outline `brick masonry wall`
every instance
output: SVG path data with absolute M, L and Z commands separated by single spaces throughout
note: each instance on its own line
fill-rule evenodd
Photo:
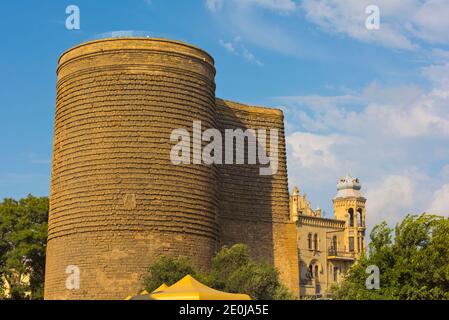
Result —
M 192 128 L 192 120 L 202 120 L 204 127 L 215 127 L 215 89 L 213 60 L 201 50 L 177 42 L 160 40 L 114 39 L 91 42 L 74 48 L 64 54 L 59 61 L 53 154 L 45 297 L 50 299 L 71 297 L 87 299 L 124 297 L 139 286 L 137 274 L 147 268 L 151 260 L 164 252 L 175 255 L 185 254 L 193 258 L 200 267 L 207 268 L 216 245 L 218 234 L 217 217 L 218 205 L 216 168 L 202 165 L 172 165 L 170 158 L 170 133 L 177 128 Z M 65 290 L 65 268 L 69 265 L 78 265 L 81 273 L 81 290 Z
M 267 129 L 267 140 L 269 135 L 268 129 L 277 129 L 279 136 L 278 156 L 279 161 L 277 174 L 265 176 L 259 174 L 260 164 L 250 165 L 225 165 L 219 166 L 220 176 L 220 210 L 221 244 L 228 245 L 235 243 L 245 243 L 249 245 L 255 257 L 275 264 L 280 271 L 283 282 L 295 293 L 299 293 L 298 256 L 296 241 L 296 227 L 289 219 L 289 198 L 287 176 L 285 141 L 283 114 L 281 110 L 249 106 L 234 102 L 217 99 L 218 126 L 223 130 L 240 128 Z M 269 152 L 269 140 L 264 148 Z
M 73 48 L 62 55 L 59 62 L 54 136 L 45 293 L 45 299 L 120 299 L 141 289 L 141 276 L 153 260 L 163 254 L 189 256 L 198 267 L 207 269 L 214 254 L 221 246 L 241 242 L 249 244 L 256 258 L 274 263 L 280 269 L 282 279 L 294 292 L 298 292 L 298 270 L 295 226 L 289 220 L 289 204 L 283 118 L 281 110 L 252 107 L 215 98 L 214 60 L 202 50 L 176 41 L 153 39 L 120 38 L 94 41 Z M 279 132 L 279 170 L 275 176 L 260 176 L 258 165 L 172 165 L 169 152 L 174 144 L 168 140 L 173 129 L 186 128 L 192 137 L 191 123 L 201 119 L 203 129 L 212 128 L 230 129 L 235 128 L 277 128 Z M 80 268 L 80 290 L 66 290 L 66 268 L 71 264 Z
M 133 295 L 142 290 L 142 275 L 146 272 L 148 267 L 155 258 L 162 255 L 183 256 L 189 256 L 196 265 L 202 265 L 210 260 L 215 248 L 205 245 L 201 245 L 204 241 L 204 237 L 180 232 L 158 232 L 126 231 L 110 232 L 89 232 L 76 234 L 62 238 L 57 241 L 51 240 L 48 245 L 47 254 L 49 258 L 46 273 L 45 299 L 123 299 L 129 295 Z M 80 290 L 67 290 L 65 286 L 67 277 L 66 270 L 67 265 L 78 265 L 80 272 Z

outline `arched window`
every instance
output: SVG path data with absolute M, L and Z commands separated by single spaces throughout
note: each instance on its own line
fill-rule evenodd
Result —
M 349 208 L 351 209 L 348 209 L 348 213 L 349 225 L 350 227 L 354 227 L 354 212 L 353 208 Z
M 314 270 L 314 275 L 317 280 L 319 276 L 319 269 L 318 265 L 315 265 Z
M 313 241 L 314 239 L 314 250 L 318 250 L 318 236 L 315 232 L 314 237 Z
M 337 250 L 337 236 L 334 235 L 332 239 L 332 250 L 336 252 Z
M 349 239 L 349 250 L 350 252 L 354 252 L 355 251 L 354 244 L 354 238 L 355 237 L 351 236 L 347 239 Z
M 312 235 L 310 232 L 308 235 L 308 247 L 311 251 L 312 247 Z
M 363 226 L 364 224 L 362 212 L 363 212 L 362 209 L 363 208 L 358 208 L 357 211 L 358 222 L 358 226 Z
M 313 266 L 314 265 L 310 264 L 308 270 L 308 278 L 311 279 L 313 278 Z
M 301 279 L 308 279 L 308 265 L 305 263 L 301 261 L 300 264 L 300 270 L 301 274 L 300 275 Z

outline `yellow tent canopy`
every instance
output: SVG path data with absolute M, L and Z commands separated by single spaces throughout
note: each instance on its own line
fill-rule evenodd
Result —
M 188 275 L 183 278 L 171 286 L 161 291 L 156 291 L 157 289 L 150 295 L 152 299 L 157 300 L 251 300 L 250 296 L 243 294 L 236 294 L 219 291 L 211 288 L 195 280 L 192 276 Z
M 160 291 L 162 291 L 168 288 L 170 286 L 168 286 L 164 283 L 161 285 L 153 291 L 152 292 L 152 293 L 156 293 Z
M 134 296 L 126 300 L 155 300 L 151 298 L 151 295 L 146 294 L 142 295 L 139 294 L 139 295 Z
M 147 290 L 143 290 L 141 293 L 135 296 L 129 296 L 124 299 L 126 300 L 153 300 L 150 295 L 148 291 Z
M 144 290 L 139 294 L 135 296 L 129 296 L 124 299 L 126 300 L 152 300 L 148 291 L 146 290 Z M 152 293 L 155 293 L 164 290 L 169 287 L 164 283 L 163 284 L 153 291 Z

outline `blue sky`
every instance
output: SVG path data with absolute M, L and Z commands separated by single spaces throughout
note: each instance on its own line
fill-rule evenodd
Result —
M 217 96 L 247 103 L 283 108 L 286 116 L 289 180 L 290 186 L 297 185 L 306 193 L 314 206 L 320 206 L 331 216 L 331 199 L 334 195 L 337 179 L 348 172 L 361 179 L 364 193 L 368 199 L 368 223 L 372 225 L 384 219 L 394 223 L 408 213 L 418 213 L 426 210 L 446 216 L 449 212 L 449 1 L 427 0 L 348 0 L 344 1 L 330 0 L 208 0 L 50 1 L 19 1 L 3 1 L 0 13 L 0 25 L 2 31 L 0 93 L 2 116 L 0 128 L 0 197 L 21 197 L 27 194 L 48 195 L 50 176 L 57 58 L 65 49 L 112 31 L 127 30 L 144 31 L 150 35 L 181 40 L 200 46 L 215 57 L 217 72 Z M 66 30 L 66 7 L 72 3 L 80 8 L 81 30 Z M 367 30 L 365 7 L 374 3 L 380 8 L 380 30 Z

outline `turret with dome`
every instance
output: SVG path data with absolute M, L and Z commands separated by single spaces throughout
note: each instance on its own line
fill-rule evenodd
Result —
M 337 198 L 349 198 L 351 197 L 362 198 L 362 195 L 360 191 L 361 189 L 361 184 L 358 178 L 355 178 L 348 174 L 344 177 L 339 180 L 337 184 L 337 193 L 334 199 Z
M 345 221 L 344 242 L 347 249 L 359 256 L 365 252 L 365 210 L 366 198 L 363 197 L 361 193 L 361 184 L 358 178 L 353 177 L 349 174 L 340 179 L 337 184 L 337 193 L 333 200 L 334 214 L 335 219 L 341 220 Z

